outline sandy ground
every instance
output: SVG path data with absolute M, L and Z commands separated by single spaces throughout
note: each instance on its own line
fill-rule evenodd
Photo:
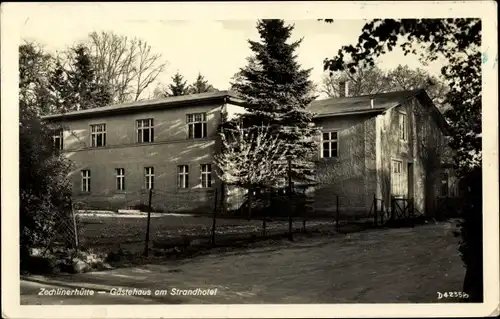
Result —
M 155 303 L 165 304 L 194 303 L 352 303 L 443 302 L 437 299 L 438 292 L 461 291 L 465 271 L 457 250 L 458 239 L 451 234 L 455 227 L 452 223 L 441 223 L 434 225 L 386 230 L 374 230 L 319 239 L 310 238 L 300 240 L 294 243 L 283 242 L 277 246 L 207 255 L 187 260 L 152 264 L 137 267 L 50 278 L 36 276 L 24 278 L 21 282 L 21 304 L 132 304 Z M 59 296 L 38 296 L 41 287 L 52 288 L 84 287 L 105 292 L 91 297 Z M 171 296 L 172 288 L 183 289 L 218 289 L 215 296 Z M 118 288 L 151 290 L 152 296 L 135 297 L 127 296 L 110 296 L 110 289 Z M 167 290 L 170 295 L 154 296 L 155 290 Z

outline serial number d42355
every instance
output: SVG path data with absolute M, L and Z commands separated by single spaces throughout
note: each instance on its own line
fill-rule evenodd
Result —
M 455 291 L 450 291 L 452 292 L 447 292 L 441 293 L 443 292 L 437 292 L 437 299 L 439 300 L 445 298 L 461 298 L 465 299 L 469 298 L 469 295 L 467 293 L 463 292 Z

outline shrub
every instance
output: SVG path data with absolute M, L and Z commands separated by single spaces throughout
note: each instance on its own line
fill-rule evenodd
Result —
M 30 247 L 49 247 L 54 239 L 56 228 L 62 223 L 71 219 L 71 186 L 67 178 L 67 174 L 70 170 L 70 163 L 54 151 L 51 138 L 51 130 L 33 113 L 27 110 L 20 114 L 20 211 L 20 239 L 21 265 L 25 267 L 29 254 Z
M 463 212 L 463 220 L 460 224 L 460 233 L 462 238 L 459 249 L 463 261 L 466 267 L 466 273 L 463 290 L 470 295 L 469 302 L 483 302 L 483 246 L 482 209 L 482 172 L 480 167 L 474 170 L 467 173 L 462 181 L 464 187 L 462 187 L 463 191 L 461 195 L 464 203 Z

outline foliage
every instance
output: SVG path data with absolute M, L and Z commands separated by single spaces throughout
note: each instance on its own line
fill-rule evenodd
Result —
M 231 79 L 230 86 L 230 90 L 237 92 L 236 91 L 238 86 L 244 85 L 246 82 L 246 78 L 243 76 L 242 69 L 241 69 L 233 75 Z M 248 69 L 259 70 L 260 68 L 259 64 L 257 62 L 257 58 L 254 56 L 250 56 L 246 58 L 247 64 L 246 68 Z
M 92 58 L 88 49 L 83 46 L 78 46 L 72 50 L 74 50 L 74 59 L 71 63 L 71 68 L 66 71 L 68 88 L 63 88 L 63 91 L 67 89 L 70 93 L 66 102 L 66 108 L 70 110 L 84 110 L 104 106 L 111 103 L 111 95 L 109 87 L 105 84 L 98 83 L 96 68 L 92 61 Z
M 130 101 L 136 101 L 143 98 L 147 88 L 154 83 L 161 74 L 165 71 L 167 63 L 162 59 L 162 55 L 157 53 L 152 52 L 151 46 L 144 40 L 137 38 L 130 38 L 116 34 L 112 32 L 91 32 L 83 43 L 83 45 L 88 51 L 92 60 L 95 70 L 95 76 L 97 84 L 110 88 L 111 100 L 114 103 L 122 103 Z M 73 52 L 77 47 L 72 48 Z
M 313 138 L 317 133 L 313 123 L 313 114 L 305 108 L 316 98 L 312 94 L 313 85 L 309 78 L 310 70 L 302 70 L 296 59 L 294 52 L 300 44 L 301 40 L 287 44 L 294 27 L 285 25 L 284 20 L 258 20 L 257 27 L 262 42 L 249 41 L 250 47 L 255 55 L 248 59 L 248 65 L 241 69 L 232 87 L 245 103 L 248 113 L 241 116 L 245 126 L 252 130 L 262 126 L 270 127 L 273 135 L 283 141 L 287 155 L 293 157 L 292 178 L 296 181 L 302 181 L 312 179 L 314 175 L 314 166 L 311 161 L 312 156 L 316 151 L 316 144 Z
M 70 169 L 70 164 L 61 156 L 55 153 L 52 145 L 51 130 L 47 127 L 30 111 L 21 112 L 20 125 L 20 230 L 21 251 L 25 254 L 27 248 L 35 246 L 48 246 L 59 221 L 64 218 L 70 218 L 71 208 L 70 202 L 71 194 L 71 186 L 67 178 L 67 174 Z
M 380 69 L 376 67 L 370 68 L 357 68 L 356 73 L 352 74 L 347 70 L 342 70 L 334 72 L 328 75 L 325 74 L 322 79 L 322 83 L 320 92 L 325 94 L 329 97 L 339 97 L 343 95 L 345 91 L 342 85 L 343 83 L 347 83 L 349 96 L 354 96 L 380 93 L 385 92 L 390 90 L 385 73 Z
M 467 199 L 463 201 L 462 209 L 464 218 L 460 225 L 460 229 L 462 240 L 459 247 L 462 260 L 467 267 L 467 271 L 464 283 L 464 291 L 470 294 L 471 298 L 470 302 L 482 302 L 483 296 L 483 283 L 482 285 L 483 271 L 482 266 L 483 254 L 482 209 L 482 170 L 476 169 L 466 173 L 462 181 L 463 186 L 461 197 Z
M 320 92 L 325 94 L 329 97 L 340 97 L 344 92 L 343 83 L 347 83 L 349 96 L 367 95 L 388 92 L 403 90 L 412 90 L 420 88 L 425 89 L 428 94 L 439 109 L 444 110 L 444 98 L 447 91 L 447 87 L 439 78 L 432 76 L 425 70 L 418 68 L 414 70 L 405 65 L 405 66 L 400 65 L 394 69 L 385 72 L 376 66 L 372 67 L 355 67 L 356 73 L 351 73 L 348 69 L 332 72 L 323 76 Z
M 444 105 L 445 96 L 448 91 L 448 88 L 442 79 L 431 75 L 426 71 L 419 68 L 412 70 L 406 65 L 404 66 L 400 65 L 394 69 L 389 71 L 387 75 L 390 87 L 394 88 L 397 90 L 412 90 L 421 88 L 425 89 L 427 93 L 433 102 L 442 111 L 450 107 Z
M 399 40 L 403 40 L 400 45 L 405 54 L 420 52 L 419 56 L 422 61 L 433 61 L 440 57 L 444 58 L 448 62 L 441 70 L 442 76 L 449 89 L 443 102 L 451 107 L 445 114 L 453 130 L 453 139 L 450 145 L 457 150 L 457 167 L 462 170 L 480 165 L 481 155 L 481 58 L 480 48 L 481 38 L 481 19 L 453 19 L 407 19 L 399 20 L 387 19 L 383 20 L 377 19 L 370 22 L 365 25 L 356 45 L 343 46 L 339 51 L 336 57 L 324 61 L 325 69 L 335 71 L 347 68 L 350 72 L 355 73 L 357 65 L 374 66 L 376 58 L 397 46 Z
M 44 112 L 50 110 L 51 96 L 48 88 L 48 66 L 50 58 L 40 47 L 32 43 L 27 43 L 20 46 L 20 56 L 19 63 L 20 77 L 19 88 L 20 92 L 19 99 L 20 111 L 19 134 L 20 214 L 20 241 L 22 265 L 28 256 L 30 248 L 36 246 L 47 246 L 58 221 L 62 218 L 68 218 L 71 208 L 70 202 L 71 186 L 67 178 L 70 165 L 64 158 L 55 152 L 52 142 L 52 130 L 41 122 L 39 115 Z
M 26 42 L 19 46 L 19 86 L 20 108 L 21 113 L 26 110 L 32 112 L 36 115 L 45 114 L 52 111 L 49 89 L 49 75 L 52 69 L 53 61 L 53 57 L 45 52 L 39 44 L 32 42 Z
M 221 134 L 222 144 L 223 151 L 215 156 L 215 163 L 219 170 L 217 172 L 219 178 L 228 185 L 238 186 L 247 189 L 271 187 L 279 182 L 283 183 L 286 170 L 286 163 L 284 143 L 275 136 L 271 136 L 271 131 L 269 127 L 260 127 L 255 130 L 244 129 L 238 127 L 234 129 L 224 129 Z
M 60 57 L 56 58 L 50 54 L 46 53 L 40 46 L 32 42 L 27 42 L 19 46 L 20 58 L 19 70 L 20 74 L 20 105 L 22 112 L 29 108 L 33 116 L 37 116 L 103 106 L 110 102 L 109 91 L 107 87 L 97 83 L 95 69 L 88 51 L 85 47 L 81 46 L 74 48 L 71 61 L 67 61 Z
M 177 96 L 188 95 L 189 93 L 189 88 L 187 85 L 187 81 L 185 81 L 183 76 L 178 72 L 172 77 L 172 79 L 173 83 L 168 85 L 167 88 L 164 93 L 165 96 Z
M 205 80 L 204 76 L 200 74 L 198 74 L 198 75 L 194 83 L 193 83 L 189 86 L 188 90 L 190 94 L 195 94 L 209 92 L 214 92 L 218 91 L 213 86 L 209 84 L 207 80 Z
M 333 71 L 347 68 L 354 73 L 357 65 L 375 65 L 375 58 L 394 48 L 399 43 L 405 54 L 419 54 L 421 61 L 435 61 L 439 56 L 447 62 L 441 69 L 442 77 L 448 85 L 448 91 L 443 102 L 451 107 L 444 113 L 452 129 L 451 145 L 456 151 L 456 166 L 461 176 L 467 180 L 470 174 L 481 175 L 481 84 L 481 20 L 476 18 L 449 18 L 447 19 L 433 19 L 373 20 L 365 25 L 356 45 L 343 46 L 334 58 L 325 60 L 325 69 Z M 463 289 L 475 300 L 482 299 L 482 267 L 482 232 L 480 220 L 482 212 L 480 193 L 466 191 L 463 195 L 464 203 L 477 203 L 465 207 L 467 217 L 462 225 L 463 242 L 460 249 L 467 269 L 466 282 Z M 470 186 L 477 188 L 481 185 L 481 180 L 478 176 Z M 351 62 L 346 62 L 345 54 L 348 54 Z
M 53 274 L 62 272 L 69 273 L 79 273 L 98 270 L 104 270 L 109 269 L 112 267 L 107 263 L 109 255 L 102 253 L 97 253 L 91 250 L 79 250 L 64 248 L 58 248 L 60 249 L 46 250 L 33 249 L 27 266 L 22 270 L 31 274 Z

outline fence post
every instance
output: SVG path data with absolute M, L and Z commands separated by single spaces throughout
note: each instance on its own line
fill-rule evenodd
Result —
M 150 228 L 150 222 L 151 214 L 152 206 L 151 208 L 152 194 L 152 188 L 150 188 L 149 191 L 148 210 L 147 223 L 146 238 L 145 243 L 144 256 L 147 257 L 148 257 L 149 250 L 149 246 Z
M 213 214 L 212 233 L 212 245 L 215 246 L 215 236 L 216 224 L 216 220 L 217 204 L 218 190 L 217 188 L 215 189 L 214 200 Z
M 381 225 L 385 224 L 384 223 L 385 211 L 385 203 L 383 199 L 381 202 Z
M 291 212 L 293 207 L 292 199 L 293 200 L 292 194 L 292 190 L 291 163 L 291 157 L 288 157 L 288 182 L 289 198 L 290 208 L 288 213 L 289 217 L 289 232 L 288 236 L 290 241 L 293 241 L 292 226 L 292 216 Z
M 304 211 L 303 220 L 303 232 L 306 233 L 306 224 L 307 214 L 308 206 L 307 202 L 305 202 L 303 207 Z
M 339 232 L 340 228 L 339 221 L 340 221 L 339 204 L 339 197 L 338 195 L 334 195 L 336 196 L 336 231 Z
M 374 225 L 377 226 L 378 222 L 378 210 L 377 206 L 378 202 L 376 198 L 376 197 L 375 193 L 373 197 L 374 214 Z
M 264 209 L 264 213 L 262 219 L 262 234 L 264 238 L 266 235 L 266 214 Z M 268 194 L 266 194 L 266 198 L 264 199 L 268 200 L 269 203 L 272 203 L 273 201 L 272 196 Z
M 267 236 L 266 235 L 266 216 L 264 215 L 262 222 L 264 223 L 262 223 L 263 231 L 263 237 Z
M 74 247 L 77 252 L 79 247 L 78 230 L 76 221 L 76 217 L 72 201 L 70 198 L 70 204 L 72 217 L 74 233 Z
M 252 210 L 251 204 L 252 206 L 253 189 L 250 185 L 248 188 L 248 197 L 247 201 L 248 207 L 248 220 L 252 219 L 251 218 Z
M 394 199 L 391 195 L 390 200 L 391 198 L 391 209 L 390 220 L 393 221 L 395 216 L 395 208 L 396 210 L 395 204 L 396 204 Z

